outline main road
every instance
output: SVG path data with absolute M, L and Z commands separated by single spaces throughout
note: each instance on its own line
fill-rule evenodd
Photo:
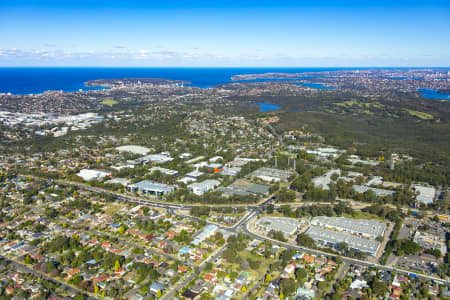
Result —
M 345 263 L 366 267 L 371 267 L 387 271 L 395 271 L 402 274 L 407 275 L 411 275 L 420 278 L 433 281 L 441 284 L 450 285 L 450 281 L 443 279 L 431 276 L 416 273 L 393 267 L 378 264 L 333 254 L 318 250 L 307 248 L 292 244 L 275 240 L 263 235 L 258 234 L 252 231 L 250 227 L 251 222 L 252 218 L 245 223 L 240 225 L 240 227 L 244 233 L 256 239 L 263 241 L 269 241 L 273 244 L 281 246 L 288 249 L 293 249 L 305 253 L 335 258 L 338 257 Z
M 293 249 L 306 253 L 318 255 L 324 255 L 330 257 L 340 257 L 342 261 L 352 264 L 367 267 L 372 267 L 388 271 L 395 271 L 407 275 L 412 275 L 421 278 L 438 282 L 443 284 L 450 285 L 450 281 L 426 275 L 415 273 L 392 267 L 364 261 L 350 258 L 321 251 L 274 240 L 265 236 L 259 235 L 249 230 L 248 227 L 249 222 L 258 214 L 258 209 L 273 198 L 270 196 L 259 203 L 251 205 L 247 204 L 245 205 L 251 212 L 242 219 L 233 227 L 220 226 L 221 229 L 230 231 L 234 233 L 241 231 L 250 236 L 259 240 L 267 240 L 273 243 L 286 248 Z M 57 182 L 62 184 L 73 185 L 95 192 L 101 193 L 104 192 L 114 195 L 120 200 L 134 202 L 143 205 L 161 207 L 169 209 L 188 209 L 196 205 L 189 205 L 169 203 L 157 201 L 148 200 L 136 197 L 121 194 L 103 189 L 90 186 L 76 182 L 68 182 L 58 180 Z M 46 180 L 45 178 L 34 177 L 37 179 Z M 181 215 L 185 217 L 187 215 Z

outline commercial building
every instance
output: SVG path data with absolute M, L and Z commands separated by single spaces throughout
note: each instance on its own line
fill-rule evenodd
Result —
M 206 192 L 212 190 L 216 187 L 220 185 L 220 182 L 216 180 L 203 180 L 205 181 L 192 183 L 187 186 L 194 194 L 198 195 L 202 195 Z
M 230 185 L 226 187 L 220 187 L 218 190 L 226 196 L 233 196 L 231 195 L 244 196 L 254 195 L 258 196 L 267 195 L 270 187 L 267 185 L 254 183 L 246 180 L 239 179 Z
M 375 193 L 377 197 L 392 196 L 396 195 L 395 194 L 395 191 L 387 190 L 386 189 L 374 188 L 366 186 L 357 185 L 353 185 L 354 192 L 361 193 L 361 194 L 366 192 L 370 190 L 374 192 Z
M 314 150 L 306 150 L 307 154 L 309 154 L 321 157 L 332 158 L 337 158 L 342 152 L 346 152 L 345 151 L 339 150 L 332 148 L 318 148 Z
M 334 169 L 321 176 L 315 177 L 312 180 L 314 187 L 319 188 L 326 190 L 329 190 L 332 179 L 331 178 L 333 174 L 341 175 L 341 170 L 339 169 Z
M 78 173 L 77 172 L 77 176 L 81 177 L 83 180 L 87 181 L 94 180 L 98 180 L 103 178 L 107 176 L 111 176 L 111 174 L 109 172 L 97 170 L 83 169 Z
M 173 159 L 168 153 L 161 153 L 159 154 L 153 154 L 147 155 L 143 157 L 137 159 L 134 161 L 138 164 L 147 164 L 151 162 L 154 163 L 164 163 L 170 161 L 174 160 Z
M 116 148 L 117 151 L 122 152 L 129 152 L 135 154 L 142 155 L 146 155 L 150 150 L 151 149 L 142 146 L 134 145 L 124 145 L 126 146 L 121 146 Z
M 127 186 L 127 189 L 132 192 L 136 191 L 147 195 L 155 195 L 157 196 L 166 195 L 174 191 L 176 187 L 169 185 L 155 182 L 148 180 L 144 180 L 137 183 L 133 184 Z
M 424 248 L 429 249 L 436 249 L 440 251 L 442 255 L 445 255 L 447 252 L 446 240 L 438 236 L 427 233 L 416 231 L 415 235 L 414 236 L 414 242 L 415 242 Z
M 292 218 L 274 217 L 263 217 L 254 224 L 259 229 L 267 232 L 271 232 L 272 230 L 281 232 L 284 234 L 289 236 L 295 233 L 298 228 L 300 224 L 297 220 Z
M 241 170 L 241 168 L 239 167 L 234 167 L 228 168 L 230 167 L 225 167 L 223 171 L 222 170 L 221 175 L 228 176 L 232 176 L 234 177 L 238 175 Z
M 203 174 L 204 176 L 204 173 L 198 170 L 195 170 L 191 172 L 186 174 L 185 176 L 191 178 L 195 180 L 199 179 Z
M 123 178 L 113 178 L 109 180 L 104 183 L 111 184 L 119 184 L 123 186 L 125 186 L 129 185 L 130 181 L 129 179 Z
M 279 169 L 263 167 L 255 171 L 250 174 L 250 177 L 255 177 L 268 182 L 278 182 L 282 181 L 287 182 L 289 178 L 293 173 L 293 172 L 286 170 L 281 170 Z
M 417 184 L 413 184 L 411 188 L 412 188 L 413 191 L 417 193 L 416 200 L 421 203 L 428 205 L 433 203 L 436 194 L 436 190 L 435 188 Z
M 354 235 L 358 235 L 364 237 L 375 239 L 379 236 L 383 236 L 386 228 L 386 224 L 384 223 L 373 220 L 359 219 L 349 219 L 342 217 L 331 217 L 320 216 L 312 218 L 310 222 L 311 225 L 317 226 L 330 229 L 346 232 Z
M 208 164 L 207 166 L 208 172 L 217 173 L 221 172 L 221 170 L 222 172 L 224 167 L 223 164 L 217 163 L 211 163 L 213 164 Z
M 373 161 L 363 160 L 358 157 L 360 156 L 354 155 L 350 155 L 348 159 L 346 160 L 348 161 L 352 164 L 350 165 L 356 165 L 358 164 L 372 166 L 376 166 L 380 164 L 378 161 Z
M 355 236 L 341 232 L 325 229 L 313 226 L 311 226 L 305 233 L 314 240 L 321 246 L 333 247 L 337 247 L 341 243 L 345 242 L 348 246 L 350 248 L 375 256 L 380 247 L 380 243 L 376 241 L 367 239 L 360 237 Z
M 205 226 L 201 232 L 197 235 L 191 243 L 192 244 L 196 246 L 203 242 L 204 240 L 208 238 L 212 235 L 217 231 L 218 227 L 215 225 L 210 224 L 210 225 Z
M 173 176 L 177 176 L 179 172 L 175 170 L 171 170 L 166 168 L 158 167 L 153 167 L 149 170 L 151 174 L 152 173 L 156 171 L 160 171 L 162 174 L 167 175 Z
M 235 157 L 234 160 L 228 163 L 227 162 L 227 166 L 232 167 L 241 167 L 245 165 L 250 162 L 264 161 L 265 162 L 267 160 L 263 159 L 251 158 L 247 158 Z

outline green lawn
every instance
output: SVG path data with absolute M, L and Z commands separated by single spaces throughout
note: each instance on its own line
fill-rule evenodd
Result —
M 413 110 L 405 109 L 410 115 L 417 117 L 424 120 L 430 120 L 434 118 L 431 114 L 426 113 L 418 111 Z
M 111 106 L 111 107 L 116 104 L 118 104 L 118 102 L 114 100 L 110 99 L 106 99 L 102 101 L 103 106 L 104 105 Z

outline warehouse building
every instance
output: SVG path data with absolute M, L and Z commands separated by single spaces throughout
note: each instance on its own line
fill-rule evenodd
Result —
M 155 182 L 148 180 L 144 180 L 137 183 L 133 184 L 127 186 L 127 189 L 132 192 L 137 192 L 142 193 L 148 195 L 155 195 L 157 196 L 166 195 L 174 191 L 176 187 L 169 185 Z
M 366 192 L 370 190 L 374 192 L 375 193 L 377 197 L 392 196 L 396 195 L 395 194 L 395 191 L 387 190 L 386 189 L 374 188 L 366 186 L 357 185 L 353 185 L 354 192 L 361 193 L 361 194 Z
M 278 182 L 282 181 L 287 182 L 290 176 L 293 175 L 293 172 L 287 170 L 283 170 L 279 169 L 263 167 L 255 171 L 250 174 L 250 177 L 255 177 L 268 182 Z
M 380 243 L 379 242 L 351 235 L 341 232 L 334 231 L 317 227 L 311 226 L 305 233 L 314 240 L 321 246 L 328 247 L 337 247 L 341 243 L 345 242 L 349 248 L 375 256 L 380 247 Z
M 436 190 L 434 187 L 430 187 L 417 184 L 413 184 L 411 188 L 416 194 L 417 192 L 416 200 L 421 203 L 428 205 L 433 203 L 436 194 Z
M 164 163 L 170 161 L 174 160 L 173 159 L 168 153 L 161 153 L 159 154 L 153 154 L 147 155 L 143 157 L 137 159 L 134 161 L 138 164 L 147 164 L 151 162 L 152 163 Z
M 257 221 L 255 225 L 258 229 L 262 230 L 268 233 L 272 231 L 279 231 L 286 235 L 290 236 L 296 232 L 300 224 L 297 220 L 292 218 L 272 217 L 263 217 Z
M 221 175 L 226 176 L 233 176 L 233 177 L 237 176 L 240 172 L 242 168 L 238 167 L 225 167 L 221 173 Z
M 102 179 L 107 176 L 111 176 L 111 174 L 109 172 L 97 170 L 85 169 L 81 169 L 78 174 L 76 175 L 80 177 L 84 180 L 87 181 L 94 180 L 98 180 Z
M 435 235 L 427 233 L 416 231 L 415 235 L 414 236 L 414 241 L 422 247 L 426 249 L 436 249 L 440 251 L 443 256 L 447 253 L 446 239 Z
M 310 224 L 312 225 L 335 230 L 346 232 L 352 234 L 357 235 L 368 238 L 375 239 L 379 236 L 383 236 L 386 228 L 386 224 L 384 223 L 373 220 L 359 219 L 349 219 L 342 217 L 331 217 L 319 216 L 312 218 Z
M 158 167 L 153 167 L 149 170 L 151 174 L 152 173 L 156 171 L 160 171 L 162 174 L 172 176 L 177 176 L 179 172 L 175 170 L 171 170 L 166 168 Z
M 239 179 L 230 185 L 226 187 L 221 187 L 218 189 L 223 195 L 228 196 L 236 195 L 239 196 L 244 196 L 255 195 L 257 196 L 268 195 L 270 187 L 267 185 L 254 183 L 246 180 Z
M 216 180 L 203 180 L 205 181 L 192 183 L 187 186 L 194 194 L 198 195 L 202 195 L 206 192 L 212 190 L 216 187 L 220 185 L 220 182 Z
M 341 174 L 341 170 L 339 169 L 334 169 L 321 176 L 314 177 L 312 180 L 314 187 L 326 190 L 328 190 L 330 189 L 330 185 L 332 181 L 331 177 L 335 174 L 339 175 Z

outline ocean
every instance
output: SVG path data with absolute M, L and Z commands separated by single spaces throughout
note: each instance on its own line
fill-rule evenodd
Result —
M 190 81 L 194 87 L 208 88 L 218 84 L 230 82 L 232 76 L 240 74 L 245 74 L 275 72 L 296 73 L 342 70 L 351 68 L 168 68 L 120 68 L 98 67 L 0 67 L 0 93 L 25 94 L 36 94 L 44 92 L 48 90 L 62 90 L 66 92 L 72 92 L 80 90 L 96 89 L 87 87 L 83 83 L 89 80 L 119 78 L 137 78 L 141 77 L 154 78 L 159 78 Z
M 194 87 L 208 88 L 218 84 L 231 82 L 231 77 L 240 74 L 266 73 L 271 72 L 295 73 L 346 70 L 365 69 L 371 68 L 300 68 L 266 67 L 262 68 L 250 67 L 221 68 L 217 67 L 199 68 L 151 67 L 87 67 L 0 67 L 0 93 L 25 94 L 38 94 L 50 90 L 61 90 L 67 92 L 73 92 L 81 90 L 99 89 L 99 87 L 85 87 L 84 82 L 97 79 L 128 78 L 137 78 L 141 77 L 154 78 L 159 78 L 190 81 Z M 422 90 L 423 96 L 427 98 L 442 99 L 449 100 L 450 94 L 439 94 L 434 91 L 426 90 Z M 308 85 L 315 88 L 330 89 L 319 85 Z

